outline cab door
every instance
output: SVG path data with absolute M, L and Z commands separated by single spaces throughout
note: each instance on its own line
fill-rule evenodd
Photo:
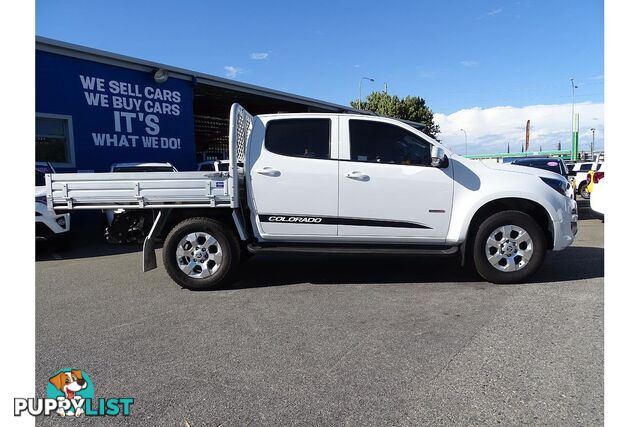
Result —
M 287 237 L 293 240 L 320 240 L 337 236 L 338 192 L 338 166 L 337 157 L 338 117 L 310 115 L 297 118 L 264 118 L 257 121 L 252 133 L 249 156 L 249 194 L 253 209 L 253 225 L 264 240 L 282 240 Z
M 431 166 L 431 143 L 420 135 L 397 125 L 380 120 L 343 117 L 341 123 L 341 144 L 339 168 L 339 219 L 338 234 L 341 239 L 359 241 L 440 243 L 445 241 L 450 221 L 453 195 L 453 167 L 437 168 Z

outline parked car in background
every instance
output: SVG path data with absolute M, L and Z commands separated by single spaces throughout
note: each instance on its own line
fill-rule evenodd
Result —
M 575 164 L 575 162 L 573 161 L 566 161 L 565 164 L 569 173 L 573 171 Z
M 172 164 L 167 162 L 161 163 L 154 163 L 134 162 L 129 163 L 114 163 L 111 167 L 111 172 L 176 172 L 178 171 Z
M 142 243 L 146 234 L 150 230 L 153 220 L 153 216 L 151 212 L 146 210 L 134 210 L 119 209 L 115 210 L 105 210 L 106 223 L 105 234 L 105 238 L 107 242 L 116 244 L 131 243 Z M 112 165 L 111 172 L 121 173 L 128 172 L 178 172 L 176 168 L 170 163 L 155 163 L 134 162 L 130 163 L 116 163 Z
M 229 171 L 229 160 L 207 160 L 209 161 L 204 161 L 198 164 L 197 171 L 217 171 L 215 172 L 224 171 Z
M 198 171 L 207 171 L 224 172 L 228 172 L 230 163 L 229 160 L 208 160 L 198 164 Z M 243 162 L 239 162 L 238 165 L 241 168 L 243 168 Z
M 526 157 L 522 158 L 519 158 L 511 162 L 511 164 L 536 168 L 554 172 L 566 178 L 571 186 L 573 198 L 575 196 L 576 187 L 575 185 L 575 181 L 571 179 L 568 169 L 563 159 L 559 158 L 545 157 Z
M 587 181 L 587 177 L 590 170 L 597 170 L 601 167 L 602 163 L 600 163 L 596 162 L 577 162 L 569 173 L 569 175 L 574 177 L 575 182 L 578 193 L 585 199 L 589 199 L 590 195 L 587 189 L 588 182 Z
M 604 179 L 605 175 L 604 165 L 603 163 L 599 171 L 594 171 L 590 176 L 589 188 L 590 196 L 590 209 L 599 217 L 604 217 L 605 211 L 606 200 L 605 200 L 607 192 L 606 188 L 606 184 Z
M 593 191 L 594 187 L 604 176 L 604 163 L 601 163 L 597 169 L 598 170 L 590 170 L 587 175 L 587 190 L 590 195 Z
M 47 209 L 45 173 L 55 173 L 54 169 L 49 162 L 37 162 L 35 170 L 35 220 L 36 240 L 43 241 L 50 241 L 60 247 L 65 247 L 69 245 L 70 222 L 70 214 L 68 213 L 59 215 Z

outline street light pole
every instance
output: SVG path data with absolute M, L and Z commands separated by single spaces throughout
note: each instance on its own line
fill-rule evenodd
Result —
M 575 88 L 578 86 L 575 86 L 573 77 L 569 80 L 571 81 L 572 91 L 572 133 L 573 131 L 573 118 L 574 112 L 575 94 Z
M 465 137 L 465 155 L 468 155 L 468 147 L 467 134 L 466 130 L 465 130 L 461 128 L 460 131 L 462 131 L 464 133 Z
M 595 138 L 595 128 L 591 128 L 590 130 L 592 131 L 592 141 L 590 149 L 591 153 L 591 158 L 593 159 L 594 148 Z
M 579 87 L 574 83 L 574 78 L 571 78 L 572 94 L 572 130 L 571 134 L 572 142 L 572 160 L 577 160 L 578 150 L 577 138 L 575 126 L 576 122 L 575 117 L 575 89 Z
M 374 82 L 374 79 L 366 77 L 361 77 L 359 84 L 359 96 L 358 109 L 361 109 L 361 98 L 362 92 L 361 94 L 362 82 L 363 80 L 367 80 L 371 82 Z

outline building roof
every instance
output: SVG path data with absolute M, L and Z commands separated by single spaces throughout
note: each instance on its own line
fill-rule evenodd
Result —
M 212 75 L 141 59 L 65 42 L 36 35 L 36 50 L 113 65 L 145 72 L 151 72 L 157 69 L 164 69 L 168 71 L 170 77 L 192 81 L 201 84 L 229 89 L 235 91 L 278 99 L 332 112 L 361 114 L 368 115 L 378 115 L 371 112 L 316 99 L 241 82 Z M 401 121 L 418 128 L 425 127 L 422 123 L 405 120 Z
M 360 111 L 351 107 L 341 105 L 267 88 L 245 83 L 208 74 L 114 53 L 43 37 L 36 35 L 36 50 L 44 51 L 87 60 L 109 64 L 141 71 L 150 72 L 156 69 L 166 69 L 171 77 L 187 80 L 194 80 L 198 83 L 220 87 L 242 92 L 274 98 L 324 109 L 335 112 L 353 112 L 367 114 L 371 112 Z

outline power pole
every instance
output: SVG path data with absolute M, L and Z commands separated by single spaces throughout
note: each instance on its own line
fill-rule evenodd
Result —
M 465 137 L 465 155 L 468 155 L 468 149 L 467 134 L 466 130 L 461 128 L 460 131 L 462 131 L 464 133 Z

